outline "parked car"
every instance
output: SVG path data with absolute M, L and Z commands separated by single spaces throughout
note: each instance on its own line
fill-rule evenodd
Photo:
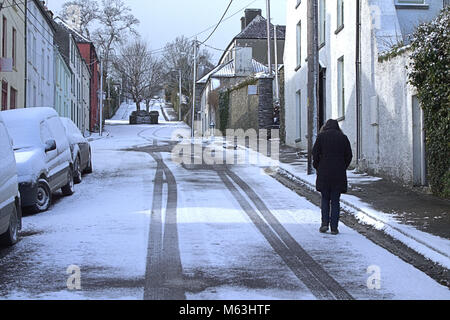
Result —
M 31 207 L 34 211 L 41 212 L 48 210 L 52 201 L 52 194 L 61 189 L 64 196 L 68 196 L 74 194 L 73 170 L 72 159 L 68 140 L 62 122 L 54 109 L 48 108 L 29 108 L 5 111 L 2 115 L 6 126 L 13 141 L 13 145 L 17 167 L 19 187 L 22 207 Z
M 14 153 L 10 137 L 0 114 L 0 245 L 5 246 L 11 246 L 17 243 L 19 230 L 21 229 L 22 223 L 22 212 L 20 204 L 20 196 L 18 188 L 18 181 Z
M 71 119 L 65 118 L 60 118 L 65 128 L 65 130 L 70 146 L 72 157 L 73 169 L 74 175 L 74 182 L 78 184 L 82 182 L 82 174 L 84 173 L 89 174 L 93 171 L 92 167 L 92 163 L 91 148 L 89 143 L 85 137 L 82 134 L 78 128 Z

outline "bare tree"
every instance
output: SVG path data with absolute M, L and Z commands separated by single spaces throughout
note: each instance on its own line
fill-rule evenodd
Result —
M 130 44 L 123 46 L 120 51 L 120 55 L 113 60 L 113 66 L 122 76 L 128 84 L 129 93 L 135 102 L 139 111 L 141 102 L 152 96 L 160 86 L 162 70 L 160 61 L 149 52 L 147 43 L 141 40 L 136 40 Z
M 64 3 L 60 14 L 63 20 L 64 20 L 79 33 L 84 36 L 90 40 L 91 38 L 90 30 L 90 26 L 97 18 L 98 9 L 98 5 L 96 1 L 90 0 L 72 0 Z
M 106 79 L 109 73 L 109 65 L 111 61 L 111 56 L 116 46 L 123 44 L 129 33 L 137 36 L 137 32 L 134 28 L 139 24 L 139 20 L 135 18 L 131 12 L 131 8 L 127 6 L 123 0 L 102 0 L 102 6 L 98 13 L 97 18 L 100 27 L 94 31 L 93 37 L 96 44 L 103 54 L 104 66 L 104 75 Z
M 193 87 L 193 74 L 194 62 L 193 58 L 194 52 L 194 42 L 183 36 L 177 38 L 172 42 L 166 44 L 163 56 L 163 63 L 166 74 L 165 81 L 170 90 L 178 90 L 178 81 L 179 73 L 174 71 L 181 70 L 182 82 L 182 90 L 184 94 L 190 97 L 192 95 Z M 211 54 L 206 50 L 201 50 L 198 54 L 198 63 L 199 77 L 211 70 L 213 66 L 211 62 Z

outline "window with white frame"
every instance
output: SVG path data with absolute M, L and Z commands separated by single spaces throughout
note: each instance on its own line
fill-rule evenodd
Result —
M 342 56 L 342 57 L 338 59 L 337 68 L 337 77 L 338 103 L 338 117 L 341 118 L 345 116 L 345 67 L 344 56 Z
M 343 27 L 344 25 L 344 0 L 337 0 L 337 27 L 338 29 Z
M 301 65 L 301 57 L 302 59 L 301 50 L 302 46 L 301 45 L 302 38 L 301 31 L 302 31 L 301 27 L 301 23 L 300 21 L 297 25 L 297 62 L 297 67 L 298 69 Z
M 301 97 L 302 99 L 301 90 L 298 90 L 296 93 L 296 103 L 297 117 L 296 122 L 297 120 L 297 135 L 298 139 L 301 139 L 302 132 L 301 128 L 302 130 L 302 102 Z
M 325 44 L 326 32 L 326 7 L 325 0 L 319 0 L 319 45 L 323 45 Z

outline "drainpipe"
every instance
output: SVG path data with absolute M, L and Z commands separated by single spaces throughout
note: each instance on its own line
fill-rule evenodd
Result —
M 356 0 L 356 62 L 356 84 L 355 88 L 356 92 L 356 122 L 357 154 L 356 161 L 357 167 L 360 163 L 362 151 L 361 134 L 361 73 L 361 0 Z
M 25 14 L 24 12 L 25 26 L 24 36 L 25 54 L 25 64 L 24 68 L 25 72 L 24 87 L 24 108 L 28 107 L 27 106 L 27 87 L 28 71 L 28 67 L 27 69 L 28 64 L 27 60 L 28 58 L 27 51 L 27 16 L 28 18 L 27 11 L 27 4 L 28 0 L 25 0 L 24 2 Z

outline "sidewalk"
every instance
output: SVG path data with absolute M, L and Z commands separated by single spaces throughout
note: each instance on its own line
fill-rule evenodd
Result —
M 419 193 L 383 179 L 349 171 L 348 175 L 349 181 L 349 193 L 342 196 L 343 209 L 352 212 L 361 223 L 372 226 L 398 240 L 410 248 L 446 268 L 450 269 L 450 202 L 433 196 Z M 280 164 L 279 173 L 288 178 L 305 186 L 315 192 L 315 183 L 316 175 L 306 175 L 307 162 L 306 155 L 293 148 L 282 146 L 280 150 Z

